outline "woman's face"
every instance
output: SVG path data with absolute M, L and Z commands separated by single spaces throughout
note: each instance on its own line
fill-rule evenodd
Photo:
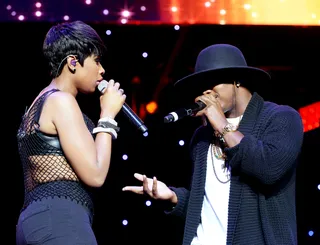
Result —
M 103 79 L 102 75 L 106 72 L 105 71 L 100 62 L 100 57 L 99 57 L 95 55 L 91 55 L 84 60 L 84 63 L 82 67 L 79 63 L 79 65 L 77 65 L 76 74 L 77 75 L 78 87 L 79 91 L 83 92 L 84 93 L 90 93 L 95 91 L 96 87 L 101 80 Z

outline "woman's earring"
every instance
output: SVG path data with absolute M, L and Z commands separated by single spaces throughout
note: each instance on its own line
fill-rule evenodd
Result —
M 75 68 L 77 60 L 71 60 L 70 64 L 71 62 L 71 64 L 74 68 L 72 69 L 73 75 L 76 71 L 76 68 Z
M 240 87 L 240 83 L 237 83 L 236 86 L 238 89 Z

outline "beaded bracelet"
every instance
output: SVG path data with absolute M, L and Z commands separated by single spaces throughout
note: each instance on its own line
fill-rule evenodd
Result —
M 98 121 L 98 123 L 101 122 L 108 122 L 116 126 L 119 124 L 113 119 L 109 117 L 102 117 L 104 118 L 100 118 Z
M 107 121 L 98 121 L 98 123 L 97 127 L 106 128 L 112 128 L 117 132 L 119 132 L 120 129 L 121 128 Z

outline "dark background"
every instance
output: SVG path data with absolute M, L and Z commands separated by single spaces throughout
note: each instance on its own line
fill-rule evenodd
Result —
M 178 79 L 191 73 L 198 53 L 204 47 L 217 43 L 227 43 L 235 45 L 243 51 L 249 65 L 262 67 L 268 70 L 273 78 L 269 84 L 259 84 L 259 93 L 266 99 L 298 109 L 312 103 L 319 101 L 319 49 L 320 27 L 252 26 L 231 26 L 209 25 L 180 26 L 180 30 L 174 30 L 173 25 L 123 25 L 89 22 L 99 33 L 107 45 L 108 53 L 102 62 L 106 70 L 106 79 L 112 78 L 120 82 L 127 95 L 127 103 L 131 106 L 134 97 L 136 104 L 145 104 L 154 99 L 158 102 L 158 112 L 143 118 L 149 130 L 149 136 L 145 137 L 120 113 L 117 120 L 122 128 L 118 139 L 114 142 L 111 168 L 104 186 L 96 192 L 96 214 L 94 220 L 94 228 L 99 244 L 181 244 L 183 227 L 181 222 L 165 216 L 156 202 L 146 207 L 147 197 L 122 192 L 121 188 L 126 185 L 138 184 L 132 174 L 138 172 L 157 177 L 168 185 L 179 186 L 188 186 L 191 166 L 188 157 L 188 144 L 193 131 L 201 122 L 195 118 L 187 118 L 172 124 L 163 124 L 163 117 L 178 106 L 179 98 L 174 95 L 172 84 Z M 4 227 L 1 244 L 15 244 L 15 225 L 23 200 L 23 184 L 21 168 L 16 146 L 16 132 L 22 115 L 34 98 L 50 81 L 41 51 L 42 43 L 45 35 L 52 23 L 40 22 L 0 23 L 1 80 L 2 130 L 2 165 L 5 166 L 2 172 L 2 194 L 1 201 L 4 206 L 2 214 L 5 218 L 2 223 Z M 300 161 L 297 173 L 297 219 L 299 244 L 312 245 L 320 243 L 319 211 L 319 133 L 320 128 L 306 132 Z M 85 113 L 96 122 L 99 115 L 99 93 L 86 96 L 79 95 L 79 102 Z M 130 82 L 137 75 L 141 80 L 140 85 L 134 85 Z M 149 52 L 146 60 L 141 56 L 142 52 Z M 177 145 L 180 139 L 186 141 L 184 146 Z M 128 160 L 122 160 L 122 154 L 128 154 Z M 122 226 L 122 220 L 128 220 L 128 226 Z M 106 36 L 106 30 L 112 30 L 112 35 Z M 310 230 L 314 232 L 313 236 L 307 235 Z

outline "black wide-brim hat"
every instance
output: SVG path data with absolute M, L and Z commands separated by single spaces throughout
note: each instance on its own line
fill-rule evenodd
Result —
M 248 66 L 244 56 L 240 50 L 236 47 L 228 44 L 215 44 L 203 49 L 199 54 L 197 58 L 194 73 L 191 74 L 177 81 L 174 86 L 178 93 L 182 96 L 194 99 L 202 94 L 206 90 L 211 89 L 215 86 L 222 83 L 232 83 L 235 81 L 239 81 L 241 85 L 247 88 L 252 92 L 256 90 L 271 79 L 270 75 L 265 71 L 259 68 Z

